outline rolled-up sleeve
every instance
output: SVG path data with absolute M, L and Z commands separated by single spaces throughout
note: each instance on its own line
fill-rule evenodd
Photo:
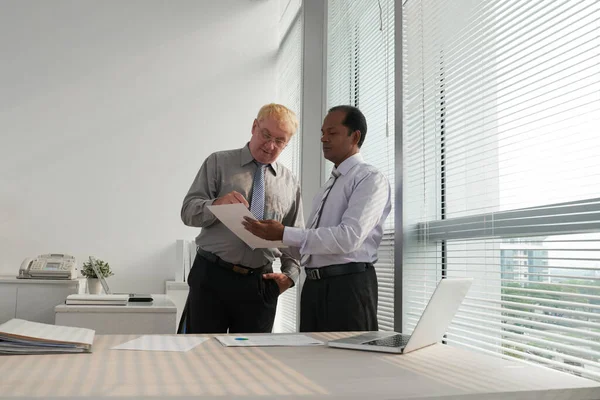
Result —
M 186 226 L 205 228 L 216 222 L 217 218 L 206 207 L 212 205 L 219 192 L 217 185 L 218 179 L 218 173 L 216 155 L 212 154 L 204 162 L 193 182 L 186 196 L 185 196 L 181 210 L 181 219 Z

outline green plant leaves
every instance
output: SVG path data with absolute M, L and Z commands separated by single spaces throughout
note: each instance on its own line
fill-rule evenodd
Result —
M 96 266 L 102 275 L 104 277 L 108 277 L 114 275 L 108 263 L 98 259 L 94 260 Z M 87 278 L 98 278 L 95 273 L 90 261 L 87 261 L 83 263 L 81 271 L 82 275 Z

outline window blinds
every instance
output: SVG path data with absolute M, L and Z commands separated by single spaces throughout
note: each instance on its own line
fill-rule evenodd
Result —
M 600 1 L 531 1 L 407 0 L 403 7 L 404 155 L 404 290 L 403 329 L 411 332 L 440 278 L 474 276 L 475 282 L 448 331 L 447 342 L 510 358 L 512 357 L 600 380 L 600 160 L 597 156 L 600 145 Z
M 301 122 L 302 80 L 302 37 L 303 32 L 302 13 L 299 11 L 293 22 L 285 33 L 281 42 L 277 56 L 277 91 L 276 96 L 277 102 L 286 106 L 296 113 L 297 117 Z M 297 308 L 298 286 L 294 286 L 279 297 L 275 325 L 275 331 L 282 332 L 297 332 Z M 301 125 L 298 130 L 277 160 L 290 169 L 295 176 L 300 180 L 300 154 L 302 134 Z M 280 272 L 280 261 L 276 260 L 273 271 Z
M 357 107 L 366 115 L 368 130 L 361 152 L 366 162 L 375 166 L 389 178 L 392 189 L 394 185 L 394 47 L 394 0 L 367 1 L 329 0 L 328 5 L 327 52 L 327 107 L 348 104 Z M 394 326 L 393 314 L 394 296 L 393 290 L 394 278 L 394 211 L 392 210 L 385 224 L 385 235 L 378 252 L 379 259 L 375 266 L 379 284 L 379 296 L 378 317 L 381 330 L 393 330 Z M 333 165 L 328 161 L 326 176 L 330 174 Z
M 296 113 L 299 121 L 301 123 L 302 80 L 302 16 L 299 12 L 294 21 L 285 34 L 280 45 L 277 57 L 277 92 L 276 94 L 277 102 L 284 105 Z M 301 125 L 298 130 L 280 156 L 278 161 L 282 163 L 294 173 L 299 178 L 300 171 Z

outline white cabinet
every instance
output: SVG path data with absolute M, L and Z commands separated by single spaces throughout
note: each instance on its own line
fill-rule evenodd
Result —
M 79 280 L 48 280 L 20 279 L 5 276 L 0 278 L 0 324 L 14 318 L 18 318 L 36 322 L 54 324 L 55 312 L 54 310 L 55 306 L 63 303 L 68 295 L 78 293 L 79 289 Z
M 178 327 L 183 310 L 185 306 L 188 295 L 189 289 L 188 282 L 166 281 L 165 284 L 166 295 L 171 299 L 177 308 L 176 325 Z
M 97 334 L 176 334 L 176 315 L 177 309 L 174 303 L 165 294 L 152 294 L 154 302 L 129 302 L 126 306 L 104 305 L 68 305 L 62 304 L 55 307 L 55 325 L 60 325 L 87 328 L 95 330 Z
M 11 286 L 0 283 L 0 323 L 5 322 L 15 317 L 17 300 L 17 287 L 14 285 Z

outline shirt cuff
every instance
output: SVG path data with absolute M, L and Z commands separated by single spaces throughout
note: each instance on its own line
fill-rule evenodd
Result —
M 306 233 L 305 229 L 293 227 L 285 227 L 282 240 L 285 245 L 299 248 L 303 245 L 305 241 Z
M 291 269 L 293 270 L 281 271 L 292 280 L 292 286 L 289 288 L 296 286 L 300 275 L 299 271 L 296 269 Z

